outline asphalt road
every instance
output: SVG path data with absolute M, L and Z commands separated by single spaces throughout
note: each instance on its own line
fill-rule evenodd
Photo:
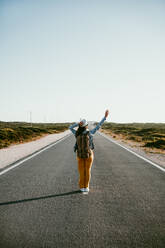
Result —
M 165 174 L 157 168 L 146 162 L 106 139 L 97 133 L 95 136 L 95 151 L 89 195 L 84 195 L 79 193 L 77 163 L 73 150 L 73 146 L 75 141 L 73 135 L 54 146 L 32 158 L 16 168 L 0 176 L 0 248 L 65 248 L 74 247 L 79 248 L 83 247 L 88 248 L 135 248 L 156 248 L 165 247 Z

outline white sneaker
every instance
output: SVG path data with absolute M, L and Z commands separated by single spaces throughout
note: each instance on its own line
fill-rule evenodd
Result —
M 80 191 L 83 192 L 84 192 L 84 189 L 86 188 L 80 188 Z
M 83 189 L 85 190 L 82 192 L 89 192 L 89 188 L 88 187 Z

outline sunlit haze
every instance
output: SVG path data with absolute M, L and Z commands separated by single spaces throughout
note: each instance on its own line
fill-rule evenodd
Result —
M 30 0 L 26 1 L 18 0 L 0 0 L 0 7 L 0 112 L 0 121 L 29 121 L 31 112 L 33 122 L 72 122 L 77 121 L 81 118 L 98 121 L 103 117 L 106 109 L 110 110 L 108 121 L 117 122 L 165 122 L 165 116 L 164 112 L 165 102 L 165 1 L 159 0 L 120 1 L 102 0 Z

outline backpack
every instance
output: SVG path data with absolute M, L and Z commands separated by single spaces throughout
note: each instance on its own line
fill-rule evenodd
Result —
M 84 133 L 83 133 L 77 136 L 76 139 L 77 156 L 80 158 L 88 158 L 90 157 L 92 153 L 90 148 L 89 139 L 89 131 Z

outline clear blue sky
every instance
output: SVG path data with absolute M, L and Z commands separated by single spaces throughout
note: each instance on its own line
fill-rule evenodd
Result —
M 81 118 L 97 121 L 101 119 L 106 109 L 110 110 L 108 121 L 117 122 L 165 122 L 165 13 L 165 0 L 141 0 L 137 1 L 131 0 L 44 0 L 0 0 L 0 107 L 0 120 L 7 121 L 29 121 L 30 111 L 32 111 L 32 121 L 37 122 L 56 122 L 77 121 Z

